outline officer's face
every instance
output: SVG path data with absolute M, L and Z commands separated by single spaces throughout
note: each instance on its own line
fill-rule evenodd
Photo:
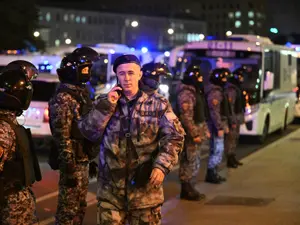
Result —
M 125 64 L 122 64 L 117 67 L 117 76 L 120 84 L 123 89 L 123 91 L 128 92 L 135 92 L 137 91 L 139 86 L 138 83 L 142 76 L 142 74 L 140 66 L 134 63 L 129 63 Z
M 201 77 L 198 77 L 198 82 L 203 82 L 203 76 L 199 76 Z
M 87 66 L 85 67 L 81 70 L 81 73 L 87 75 L 89 74 L 89 67 Z

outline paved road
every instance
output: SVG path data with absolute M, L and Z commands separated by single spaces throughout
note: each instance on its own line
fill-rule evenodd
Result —
M 37 214 L 40 220 L 40 224 L 53 224 L 54 219 L 53 216 L 55 214 L 57 201 L 57 189 L 58 175 L 56 171 L 51 171 L 46 162 L 46 156 L 45 152 L 40 152 L 39 157 L 43 175 L 43 181 L 35 184 L 33 188 L 37 198 Z M 269 137 L 264 145 L 254 144 L 255 140 L 249 137 L 241 137 L 240 143 L 238 147 L 237 154 L 238 158 L 243 158 L 265 146 L 294 131 L 300 127 L 299 124 L 291 124 L 288 128 L 283 134 L 273 134 Z M 96 183 L 94 179 L 90 181 L 88 196 L 87 195 L 88 207 L 84 223 L 84 225 L 96 225 L 96 202 L 95 198 L 96 194 Z M 166 179 L 164 184 L 165 190 L 166 208 L 168 205 L 168 200 L 172 198 L 177 197 L 179 192 L 180 188 L 178 181 L 178 169 L 173 170 Z M 199 183 L 203 179 L 206 168 L 206 164 L 207 152 L 205 149 L 202 153 L 202 166 L 200 172 L 199 179 Z

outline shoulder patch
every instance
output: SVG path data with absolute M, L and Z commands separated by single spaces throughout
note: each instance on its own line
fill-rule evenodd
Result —
M 216 106 L 217 104 L 218 106 L 219 101 L 217 99 L 213 99 L 212 102 L 212 104 Z

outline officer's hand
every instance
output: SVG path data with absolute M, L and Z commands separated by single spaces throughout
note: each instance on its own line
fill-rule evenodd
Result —
M 112 88 L 108 94 L 108 101 L 113 104 L 117 103 L 118 99 L 119 101 L 120 96 L 117 91 L 122 91 L 122 88 L 120 86 L 116 86 Z
M 155 187 L 157 187 L 161 185 L 164 179 L 165 175 L 162 170 L 158 168 L 154 168 L 152 171 L 150 178 L 150 184 L 154 186 Z
M 193 139 L 194 143 L 201 143 L 201 137 L 199 136 L 194 138 Z
M 218 137 L 223 137 L 224 135 L 224 131 L 223 130 L 219 130 L 218 133 Z
M 209 131 L 206 131 L 205 134 L 208 139 L 211 138 L 211 135 Z

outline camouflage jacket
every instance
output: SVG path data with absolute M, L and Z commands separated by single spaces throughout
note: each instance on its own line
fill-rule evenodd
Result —
M 198 124 L 195 123 L 194 116 L 196 104 L 196 91 L 195 87 L 181 83 L 179 83 L 176 92 L 178 93 L 177 98 L 177 103 L 180 116 L 180 121 L 181 121 L 187 135 L 193 138 L 200 136 L 201 138 L 205 138 L 205 134 L 208 130 L 207 123 L 205 122 Z M 206 106 L 201 106 L 202 109 L 205 110 L 204 107 Z M 202 113 L 205 114 L 205 112 Z
M 224 90 L 222 87 L 209 83 L 206 87 L 205 91 L 208 105 L 210 114 L 209 123 L 216 131 L 221 130 L 228 128 L 228 119 L 226 116 L 222 115 L 222 101 L 224 101 Z
M 71 132 L 72 127 L 72 123 L 77 121 L 80 116 L 80 105 L 75 98 L 68 93 L 63 92 L 55 94 L 49 102 L 49 115 L 50 121 L 49 121 L 52 134 L 57 147 L 58 145 L 60 166 L 62 168 L 71 167 L 79 162 L 88 162 L 88 156 L 86 155 L 78 157 L 76 155 L 79 149 L 79 148 L 83 148 L 83 144 L 81 140 L 72 139 Z M 84 92 L 85 89 L 74 85 L 61 83 L 58 88 L 62 88 L 66 87 L 79 92 Z
M 83 118 L 79 122 L 79 128 L 85 137 L 92 141 L 101 140 L 100 155 L 99 153 L 98 199 L 115 205 L 119 208 L 127 208 L 131 209 L 152 207 L 163 203 L 164 200 L 162 186 L 156 189 L 148 183 L 145 188 L 137 188 L 129 185 L 131 180 L 135 173 L 138 166 L 143 164 L 151 159 L 151 154 L 158 149 L 158 153 L 155 157 L 153 167 L 159 168 L 166 174 L 177 164 L 179 155 L 183 147 L 184 135 L 184 131 L 178 119 L 173 112 L 167 100 L 159 94 L 154 94 L 150 96 L 141 91 L 141 95 L 137 100 L 131 111 L 130 122 L 130 129 L 131 139 L 134 146 L 134 150 L 132 160 L 128 163 L 126 140 L 121 133 L 122 127 L 122 117 L 128 109 L 128 104 L 125 97 L 121 97 L 117 104 L 111 104 L 106 97 L 97 99 L 94 103 L 94 108 Z M 125 176 L 123 171 L 130 166 L 130 173 Z
M 7 122 L 3 121 L 0 118 L 0 175 L 4 168 L 4 166 L 6 162 L 14 160 L 15 156 L 16 146 L 16 138 L 14 130 L 11 127 Z M 16 119 L 16 115 L 14 112 L 0 109 L 0 117 L 4 117 L 10 119 L 17 125 L 18 123 Z M 5 185 L 4 189 L 8 189 L 14 186 L 14 184 L 5 184 Z

